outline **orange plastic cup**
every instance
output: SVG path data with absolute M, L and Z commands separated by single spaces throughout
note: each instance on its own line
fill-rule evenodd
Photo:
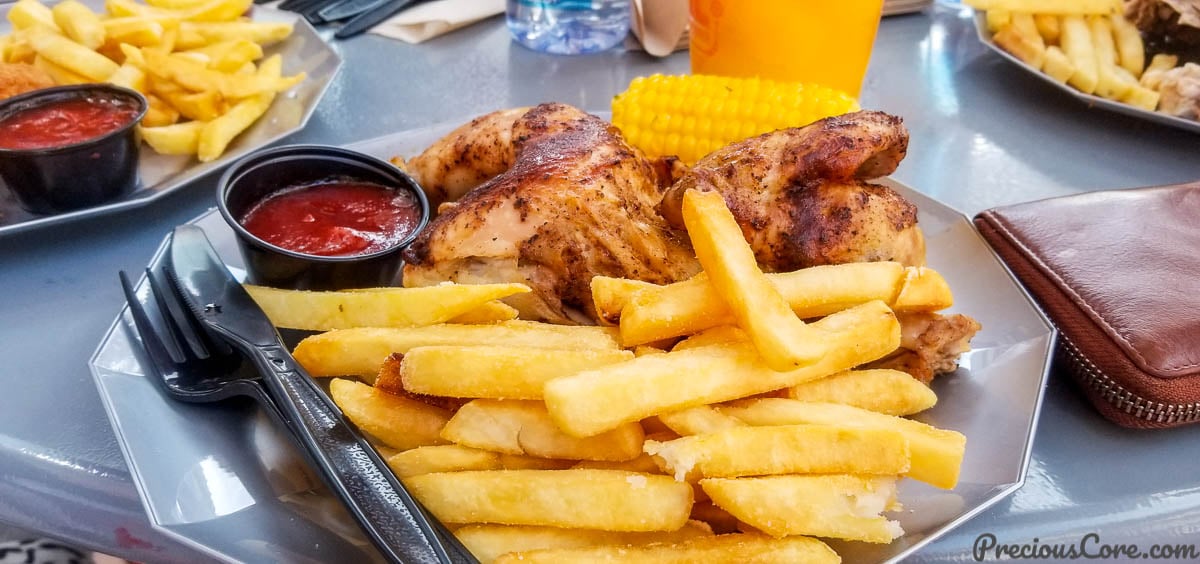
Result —
M 882 11 L 883 0 L 690 0 L 690 52 L 692 73 L 765 78 L 827 85 L 857 97 L 865 74 Z

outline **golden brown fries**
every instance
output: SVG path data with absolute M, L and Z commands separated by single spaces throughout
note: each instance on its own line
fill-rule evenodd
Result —
M 626 361 L 634 358 L 634 353 L 624 350 L 550 349 L 529 347 L 469 346 L 416 347 L 405 354 L 401 367 L 402 387 L 413 393 L 451 397 L 541 400 L 545 382 L 584 370 Z
M 523 470 L 471 471 L 427 474 L 407 478 L 405 485 L 423 505 L 444 523 L 485 523 L 547 526 L 615 531 L 673 531 L 682 528 L 688 519 L 693 498 L 692 487 L 665 476 L 611 470 L 572 469 L 559 471 Z
M 877 428 L 853 428 L 827 424 L 816 425 L 781 425 L 761 427 L 733 427 L 710 434 L 689 436 L 663 443 L 647 439 L 645 449 L 650 454 L 661 457 L 679 481 L 689 476 L 730 477 L 801 473 L 838 473 L 892 475 L 907 472 L 910 467 L 909 443 L 896 430 Z
M 903 533 L 898 522 L 889 520 L 880 514 L 894 505 L 897 480 L 893 477 L 828 474 L 775 476 L 728 479 L 713 478 L 701 480 L 700 484 L 716 505 L 726 510 L 743 522 L 772 536 L 807 535 L 887 544 Z
M 304 73 L 282 77 L 282 62 L 276 56 L 264 58 L 263 46 L 286 38 L 293 31 L 290 23 L 257 23 L 243 20 L 252 0 L 151 0 L 152 4 L 142 4 L 132 0 L 106 0 L 104 13 L 96 13 L 78 0 L 65 0 L 49 8 L 36 0 L 20 0 L 7 12 L 14 32 L 1 38 L 3 61 L 35 64 L 60 85 L 94 82 L 108 82 L 141 92 L 152 105 L 142 123 L 149 146 L 157 152 L 174 155 L 195 154 L 202 162 L 218 159 L 237 136 L 250 127 L 268 110 L 276 93 L 288 89 L 304 79 Z
M 658 419 L 669 428 L 680 436 L 696 435 L 713 433 L 733 427 L 745 426 L 747 424 L 736 418 L 725 414 L 709 406 L 699 406 L 678 411 L 662 413 L 658 415 Z
M 935 406 L 938 397 L 930 388 L 905 372 L 888 369 L 867 369 L 847 371 L 817 380 L 796 385 L 788 389 L 788 397 L 801 401 L 835 403 L 848 405 L 883 414 L 900 416 L 915 414 Z
M 320 331 L 360 327 L 400 327 L 432 325 L 445 322 L 476 309 L 493 300 L 530 291 L 528 287 L 521 284 L 482 284 L 478 285 L 450 284 L 417 288 L 382 288 L 371 291 L 362 290 L 335 292 L 325 292 L 281 289 L 246 284 L 245 288 L 276 326 L 294 329 Z
M 405 450 L 422 446 L 448 443 L 439 435 L 452 414 L 444 410 L 422 403 L 382 392 L 364 384 L 342 379 L 336 379 L 330 382 L 330 395 L 348 419 L 365 432 L 374 436 L 387 445 L 398 450 Z
M 759 268 L 753 252 L 743 235 L 741 229 L 719 193 L 692 191 L 684 193 L 682 212 L 684 221 L 698 259 L 708 276 L 711 285 L 726 303 L 737 323 L 746 332 L 766 364 L 775 370 L 790 370 L 813 362 L 824 354 L 823 344 L 812 330 L 799 319 Z
M 882 301 L 875 301 L 825 317 L 810 327 L 828 352 L 814 364 L 781 373 L 767 366 L 755 347 L 745 342 L 713 345 L 638 357 L 630 361 L 553 380 L 545 385 L 544 398 L 554 421 L 567 433 L 577 436 L 588 436 L 660 413 L 735 399 L 783 388 L 829 375 L 877 359 L 895 350 L 899 343 L 899 325 L 890 309 Z
M 480 399 L 468 403 L 458 410 L 441 432 L 442 438 L 460 445 L 510 454 L 521 454 L 539 457 L 578 460 L 622 461 L 635 459 L 641 454 L 644 432 L 639 424 L 629 423 L 595 435 L 579 438 L 568 435 L 555 426 L 542 402 L 521 400 L 496 400 Z
M 911 468 L 900 473 L 941 488 L 951 489 L 956 485 L 965 449 L 966 437 L 957 432 L 935 428 L 915 420 L 881 414 L 846 405 L 827 403 L 812 403 L 780 398 L 766 398 L 743 402 L 724 408 L 724 412 L 750 424 L 771 426 L 805 424 L 830 425 L 843 425 L 856 428 L 895 431 L 904 435 L 911 453 Z
M 372 383 L 385 359 L 393 353 L 402 353 L 419 346 L 450 345 L 479 345 L 524 346 L 557 349 L 619 349 L 614 328 L 553 326 L 517 320 L 490 325 L 471 325 L 445 324 L 416 328 L 363 328 L 332 331 L 311 336 L 301 341 L 292 353 L 310 375 L 317 377 L 340 376 L 357 376 Z

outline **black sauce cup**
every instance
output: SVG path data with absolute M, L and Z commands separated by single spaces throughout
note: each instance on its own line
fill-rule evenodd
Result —
M 236 234 L 239 248 L 244 258 L 249 282 L 266 286 L 291 289 L 324 290 L 388 286 L 398 284 L 403 261 L 402 253 L 431 218 L 428 200 L 417 182 L 388 162 L 350 150 L 323 145 L 292 145 L 256 152 L 233 164 L 219 180 L 217 199 L 219 211 Z M 270 244 L 247 230 L 241 222 L 253 206 L 272 193 L 287 187 L 317 183 L 331 179 L 344 179 L 371 182 L 396 190 L 409 191 L 417 200 L 420 215 L 415 230 L 392 246 L 374 253 L 348 256 L 321 256 L 296 252 Z
M 86 84 L 48 88 L 19 95 L 0 102 L 0 121 L 22 111 L 68 100 L 95 98 L 117 99 L 134 103 L 139 113 L 127 124 L 115 130 L 84 141 L 50 148 L 30 149 L 0 149 L 0 178 L 23 208 L 35 214 L 49 214 L 96 206 L 116 199 L 132 191 L 137 186 L 140 137 L 136 126 L 148 108 L 147 100 L 136 91 L 107 84 Z

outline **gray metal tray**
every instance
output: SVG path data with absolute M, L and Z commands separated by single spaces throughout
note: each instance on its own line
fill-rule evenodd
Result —
M 272 22 L 295 22 L 294 31 L 286 40 L 265 49 L 265 55 L 282 54 L 285 75 L 307 72 L 306 80 L 289 90 L 278 95 L 264 116 L 231 143 L 226 153 L 212 162 L 202 163 L 190 156 L 159 155 L 143 145 L 139 170 L 140 182 L 135 191 L 114 202 L 64 213 L 47 215 L 30 214 L 21 208 L 7 189 L 0 186 L 0 236 L 100 215 L 145 205 L 202 177 L 217 171 L 238 158 L 302 129 L 308 121 L 342 63 L 340 56 L 320 37 L 315 29 L 296 14 L 259 6 L 254 6 L 253 20 Z M 83 0 L 96 11 L 102 9 L 104 3 L 99 0 Z M 9 33 L 10 25 L 5 21 L 0 24 L 0 34 Z
M 980 42 L 997 53 L 1045 82 L 1091 106 L 1182 129 L 1200 133 L 1200 121 L 1186 119 L 1159 112 L 1146 110 L 1124 103 L 1081 92 L 1066 84 L 1058 82 L 1044 73 L 1004 50 L 991 40 L 991 33 L 987 30 L 985 14 L 976 11 L 974 18 L 977 35 Z
M 185 405 L 165 398 L 145 376 L 145 362 L 125 309 L 100 344 L 89 366 L 152 524 L 166 534 L 225 561 L 361 561 L 378 558 L 341 507 L 310 472 L 292 444 L 253 405 L 209 406 Z M 897 562 L 1019 488 L 1025 478 L 1054 338 L 1053 330 L 963 214 L 894 181 L 885 181 L 919 206 L 919 219 L 927 238 L 929 265 L 943 274 L 955 291 L 955 310 L 972 315 L 984 325 L 956 374 L 935 381 L 939 404 L 919 418 L 929 423 L 962 432 L 969 438 L 959 486 L 949 492 L 906 479 L 899 490 L 905 510 L 896 514 L 907 534 L 890 545 L 841 543 L 836 546 L 846 562 Z M 461 122 L 395 134 L 351 146 L 381 157 L 413 155 Z M 205 230 L 225 262 L 237 270 L 242 264 L 231 229 L 212 210 L 193 221 Z

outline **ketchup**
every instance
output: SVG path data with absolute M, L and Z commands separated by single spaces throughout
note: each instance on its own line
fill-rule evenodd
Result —
M 116 97 L 90 96 L 85 98 L 64 99 L 20 110 L 0 120 L 0 148 L 22 150 L 51 148 L 71 145 L 97 138 L 122 128 L 131 123 L 140 114 L 140 109 L 134 101 Z
M 420 220 L 420 205 L 416 197 L 406 190 L 394 190 L 378 184 L 355 180 L 331 180 L 317 183 L 290 187 L 274 192 L 250 209 L 239 223 L 251 233 L 270 244 L 299 253 L 323 256 L 350 256 L 374 253 L 395 246 L 414 232 Z

